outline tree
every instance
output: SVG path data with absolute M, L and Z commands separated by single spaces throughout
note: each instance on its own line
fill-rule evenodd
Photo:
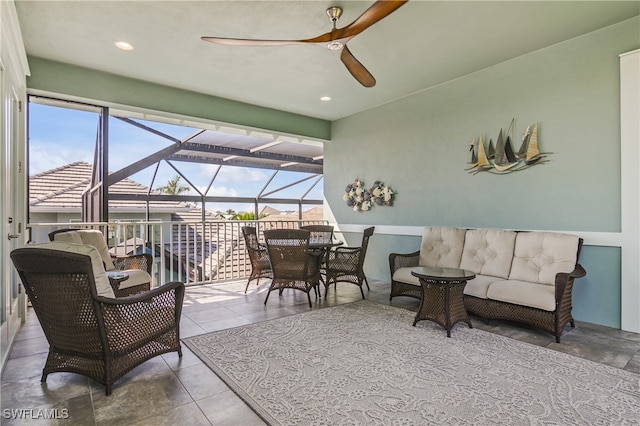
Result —
M 189 187 L 180 183 L 181 177 L 182 176 L 176 175 L 168 181 L 166 185 L 165 185 L 156 189 L 162 192 L 162 193 L 176 195 L 180 194 L 184 192 L 189 191 Z

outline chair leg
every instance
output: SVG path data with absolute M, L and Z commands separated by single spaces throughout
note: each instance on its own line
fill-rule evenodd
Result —
M 269 291 L 267 293 L 264 303 L 266 306 L 270 293 L 271 293 L 271 289 L 269 289 Z
M 310 309 L 312 306 L 312 304 L 309 292 L 307 292 L 308 300 Z
M 251 280 L 251 278 L 249 278 L 246 285 L 244 293 L 246 294 Z
M 367 279 L 365 275 L 363 275 L 365 284 L 366 284 L 368 290 L 370 291 L 370 289 Z
M 361 292 L 362 298 L 365 299 L 365 296 L 363 290 L 362 285 L 359 285 L 359 288 Z

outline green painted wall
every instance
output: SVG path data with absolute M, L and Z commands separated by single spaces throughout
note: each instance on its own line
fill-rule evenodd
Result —
M 186 116 L 229 123 L 325 140 L 331 138 L 331 125 L 329 121 L 271 109 L 147 82 L 36 57 L 28 57 L 31 75 L 27 80 L 28 88 L 42 90 L 49 92 L 76 96 L 89 99 L 159 111 L 169 112 Z
M 620 166 L 619 54 L 640 47 L 640 17 L 624 22 L 548 48 L 522 56 L 414 95 L 334 122 L 331 141 L 325 144 L 325 197 L 335 220 L 340 224 L 436 225 L 601 232 L 620 232 L 621 201 Z M 620 248 L 586 247 L 581 260 L 589 275 L 579 281 L 575 294 L 575 319 L 616 327 L 620 327 Z M 464 170 L 470 160 L 469 142 L 481 134 L 496 141 L 500 127 L 506 131 L 512 118 L 516 118 L 515 149 L 527 124 L 539 122 L 540 149 L 551 153 L 547 163 L 508 175 L 471 174 Z M 356 178 L 364 180 L 366 186 L 379 179 L 390 185 L 397 193 L 394 207 L 374 207 L 371 211 L 355 213 L 342 202 L 345 186 Z M 388 257 L 389 252 L 410 252 L 417 249 L 420 239 L 373 235 L 366 265 L 372 277 L 389 280 Z

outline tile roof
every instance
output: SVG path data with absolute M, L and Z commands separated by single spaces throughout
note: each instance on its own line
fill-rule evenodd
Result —
M 72 163 L 34 175 L 29 178 L 29 196 L 30 210 L 34 212 L 80 212 L 82 193 L 90 184 L 92 172 L 92 164 L 80 161 Z M 109 187 L 110 193 L 126 193 L 145 194 L 149 192 L 149 188 L 131 179 L 126 178 Z M 140 212 L 146 210 L 146 203 L 142 201 L 111 200 L 108 205 L 111 212 Z M 152 201 L 150 205 L 151 212 L 173 212 L 192 209 L 189 205 L 183 202 L 171 201 Z M 152 190 L 151 194 L 159 194 L 159 191 Z

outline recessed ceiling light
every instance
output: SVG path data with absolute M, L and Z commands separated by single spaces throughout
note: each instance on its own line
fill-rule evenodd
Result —
M 326 102 L 330 101 L 331 99 L 331 97 L 327 96 L 322 96 L 320 99 L 321 101 Z
M 134 50 L 134 46 L 127 42 L 123 41 L 118 41 L 113 44 L 116 46 L 116 47 L 122 50 L 129 51 Z

